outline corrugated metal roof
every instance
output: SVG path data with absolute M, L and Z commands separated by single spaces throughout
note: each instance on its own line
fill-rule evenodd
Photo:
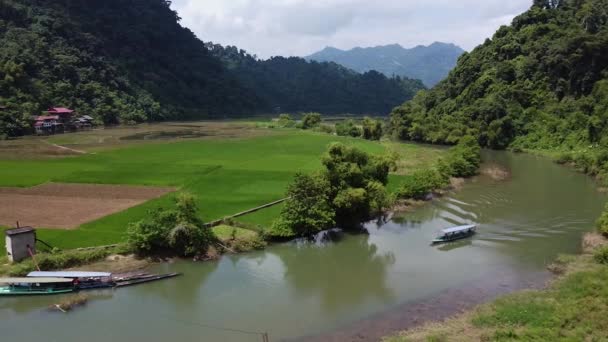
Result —
M 63 271 L 54 272 L 34 271 L 36 272 L 31 272 L 26 276 L 31 277 L 48 277 L 71 278 L 92 278 L 111 277 L 112 275 L 111 273 L 103 272 L 82 272 L 78 271 L 62 272 Z
M 449 233 L 453 233 L 457 232 L 464 231 L 475 228 L 477 226 L 473 225 L 462 225 L 464 226 L 460 226 L 444 229 L 441 231 L 446 234 Z
M 49 277 L 47 278 L 0 278 L 0 284 L 37 284 L 42 283 L 46 284 L 59 283 L 70 283 L 74 280 L 67 278 L 59 278 Z

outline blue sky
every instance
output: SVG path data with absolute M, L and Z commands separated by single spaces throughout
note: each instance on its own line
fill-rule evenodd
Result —
M 469 51 L 492 35 L 499 26 L 511 23 L 512 18 L 530 7 L 532 0 L 441 0 L 425 1 L 403 0 L 174 0 L 172 6 L 182 18 L 182 24 L 192 30 L 200 39 L 227 45 L 235 45 L 263 58 L 275 55 L 292 56 L 304 56 L 331 45 L 345 50 L 359 45 L 364 47 L 397 43 L 407 47 L 439 41 L 454 43 Z

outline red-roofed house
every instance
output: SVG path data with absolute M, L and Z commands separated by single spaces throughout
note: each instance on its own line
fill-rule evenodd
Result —
M 60 116 L 56 115 L 45 115 L 36 117 L 34 125 L 35 130 L 37 134 L 51 134 L 60 133 L 64 131 L 64 125 L 60 121 Z

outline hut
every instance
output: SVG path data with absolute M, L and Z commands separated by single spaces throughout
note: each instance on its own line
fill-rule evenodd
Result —
M 5 231 L 6 241 L 6 248 L 9 261 L 16 262 L 29 258 L 31 254 L 35 254 L 36 236 L 35 228 L 29 227 L 19 227 Z

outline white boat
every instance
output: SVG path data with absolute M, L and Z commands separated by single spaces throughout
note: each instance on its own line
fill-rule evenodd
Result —
M 475 234 L 476 230 L 476 225 L 464 225 L 462 226 L 458 226 L 445 229 L 441 230 L 437 238 L 432 241 L 433 244 L 443 243 L 457 240 L 467 238 Z

